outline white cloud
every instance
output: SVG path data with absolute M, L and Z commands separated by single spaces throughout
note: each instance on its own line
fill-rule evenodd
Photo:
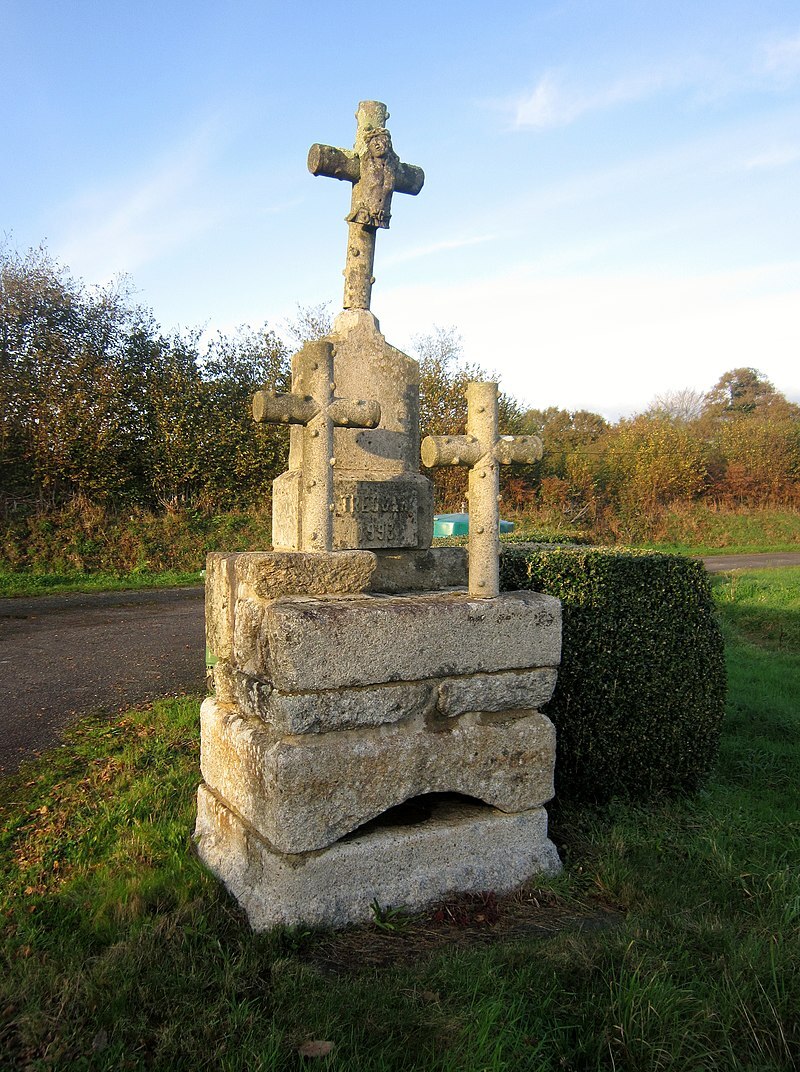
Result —
M 768 170 L 775 169 L 790 165 L 800 160 L 800 146 L 784 146 L 763 152 L 745 161 L 744 166 L 746 170 Z
M 437 253 L 450 251 L 494 241 L 496 236 L 492 234 L 486 234 L 469 237 L 437 241 L 423 246 L 417 246 L 389 255 L 381 260 L 384 265 L 390 265 L 402 263 L 432 255 Z
M 800 33 L 799 35 L 771 42 L 764 47 L 762 66 L 766 72 L 784 79 L 791 79 L 795 76 L 800 74 Z
M 568 125 L 585 114 L 646 98 L 664 86 L 664 78 L 658 75 L 622 78 L 607 85 L 588 88 L 567 85 L 552 72 L 546 72 L 532 91 L 507 103 L 506 107 L 512 111 L 512 126 L 517 129 L 545 129 Z

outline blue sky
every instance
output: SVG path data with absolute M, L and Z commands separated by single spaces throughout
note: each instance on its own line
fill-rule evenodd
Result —
M 349 186 L 307 173 L 306 150 L 315 141 L 351 147 L 359 99 L 387 102 L 394 145 L 403 160 L 424 167 L 427 183 L 418 197 L 395 196 L 391 231 L 379 233 L 372 306 L 389 341 L 404 348 L 435 325 L 459 329 L 467 357 L 498 373 L 503 387 L 529 406 L 593 409 L 612 417 L 643 410 L 655 394 L 687 387 L 705 391 L 728 369 L 747 364 L 762 370 L 788 396 L 800 402 L 800 2 L 580 0 L 513 2 L 300 3 L 246 2 L 0 0 L 0 76 L 3 88 L 0 230 L 20 249 L 45 240 L 51 252 L 89 284 L 127 273 L 164 328 L 203 326 L 228 331 L 242 323 L 280 327 L 299 304 L 340 306 Z

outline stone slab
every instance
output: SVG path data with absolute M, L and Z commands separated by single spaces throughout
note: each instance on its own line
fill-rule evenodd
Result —
M 266 551 L 208 554 L 206 562 L 206 640 L 209 651 L 215 659 L 232 659 L 234 624 L 237 601 L 254 598 L 265 600 L 292 595 L 319 595 L 354 594 L 370 592 L 395 594 L 402 591 L 432 591 L 452 587 L 465 587 L 467 582 L 467 557 L 465 548 L 444 547 L 435 549 L 349 550 L 324 553 Z
M 255 931 L 298 924 L 339 926 L 372 919 L 372 904 L 417 910 L 452 893 L 492 891 L 507 892 L 537 875 L 557 873 L 561 867 L 557 851 L 547 836 L 547 815 L 542 807 L 511 816 L 479 806 L 442 804 L 427 822 L 411 826 L 389 827 L 362 833 L 320 852 L 297 857 L 278 853 L 204 785 L 198 790 L 198 810 L 195 840 L 199 856 L 239 902 Z
M 297 735 L 386 724 L 433 711 L 436 700 L 436 684 L 432 682 L 399 683 L 350 689 L 340 689 L 288 694 L 279 692 L 267 681 L 235 671 L 235 701 L 245 714 L 269 723 L 276 735 Z
M 439 683 L 437 691 L 437 704 L 439 712 L 448 717 L 457 717 L 469 711 L 496 712 L 517 709 L 539 709 L 551 699 L 556 685 L 557 670 L 554 666 L 528 670 L 501 672 L 494 674 L 476 674 L 466 677 L 446 679 Z
M 244 715 L 238 708 L 207 697 L 201 708 L 201 769 L 204 781 L 280 852 L 297 853 L 323 848 L 395 805 L 421 794 L 456 791 L 508 812 L 527 810 L 549 801 L 554 794 L 555 730 L 549 718 L 535 711 L 508 720 L 496 715 L 468 715 L 458 720 L 430 720 L 420 717 L 378 727 L 276 739 L 270 725 Z
M 234 621 L 237 603 L 243 596 L 270 599 L 294 594 L 315 595 L 358 593 L 368 590 L 376 568 L 375 556 L 366 551 L 347 551 L 335 553 L 266 552 L 210 553 L 206 561 L 206 638 L 209 651 L 218 659 L 230 659 L 233 651 Z
M 557 598 L 533 592 L 514 592 L 490 599 L 475 599 L 460 593 L 425 593 L 401 596 L 368 595 L 349 598 L 309 599 L 300 598 L 275 600 L 265 607 L 260 634 L 245 655 L 255 674 L 269 679 L 280 691 L 291 692 L 515 669 L 559 665 L 561 638 L 561 606 Z
M 372 592 L 395 594 L 404 592 L 436 591 L 448 588 L 466 588 L 468 580 L 467 551 L 465 547 L 446 546 L 437 548 L 375 551 L 375 568 L 368 590 Z

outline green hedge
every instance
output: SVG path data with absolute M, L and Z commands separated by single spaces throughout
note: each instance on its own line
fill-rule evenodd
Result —
M 544 709 L 557 728 L 556 798 L 603 802 L 617 795 L 634 798 L 695 789 L 708 776 L 716 757 L 726 689 L 722 639 L 704 566 L 681 556 L 645 551 L 586 548 L 516 549 L 507 547 L 501 557 L 501 587 L 506 590 L 530 589 L 556 595 L 563 604 L 563 652 L 554 699 Z

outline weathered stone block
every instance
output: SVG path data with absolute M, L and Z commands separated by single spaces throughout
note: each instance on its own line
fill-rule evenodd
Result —
M 382 551 L 375 551 L 375 569 L 368 591 L 379 593 L 393 593 L 426 591 L 431 592 L 449 588 L 466 587 L 468 578 L 467 563 L 467 550 L 463 547 L 444 546 L 436 548 Z
M 435 704 L 435 682 L 400 683 L 356 688 L 286 694 L 272 688 L 270 683 L 237 671 L 235 698 L 244 713 L 270 723 L 276 736 L 326 732 L 341 729 L 380 725 L 431 712 Z
M 511 815 L 473 805 L 444 803 L 435 808 L 432 819 L 418 825 L 381 828 L 353 836 L 321 852 L 299 857 L 278 853 L 203 784 L 198 791 L 198 812 L 195 838 L 199 856 L 241 904 L 256 932 L 280 925 L 341 925 L 371 919 L 374 900 L 383 908 L 399 906 L 417 910 L 453 892 L 509 891 L 536 875 L 556 873 L 561 867 L 557 852 L 547 835 L 547 817 L 543 807 Z
M 438 685 L 438 709 L 440 713 L 449 717 L 459 716 L 469 711 L 496 712 L 518 709 L 538 709 L 550 700 L 554 691 L 557 677 L 557 667 L 545 667 L 531 670 L 501 672 L 494 674 L 477 674 L 467 677 L 446 679 Z
M 367 729 L 278 738 L 268 725 L 209 697 L 201 707 L 201 768 L 204 780 L 279 851 L 297 853 L 323 848 L 393 806 L 422 793 L 456 792 L 475 797 L 504 811 L 524 811 L 552 798 L 556 731 L 545 715 L 535 712 L 504 720 L 498 715 L 471 716 L 430 727 L 423 717 Z
M 371 595 L 341 599 L 286 599 L 274 601 L 265 608 L 263 635 L 264 666 L 253 671 L 270 680 L 279 690 L 289 692 L 474 673 L 557 665 L 560 657 L 561 609 L 558 599 L 538 593 L 516 591 L 491 599 L 475 599 L 460 593 L 430 593 L 392 597 Z

